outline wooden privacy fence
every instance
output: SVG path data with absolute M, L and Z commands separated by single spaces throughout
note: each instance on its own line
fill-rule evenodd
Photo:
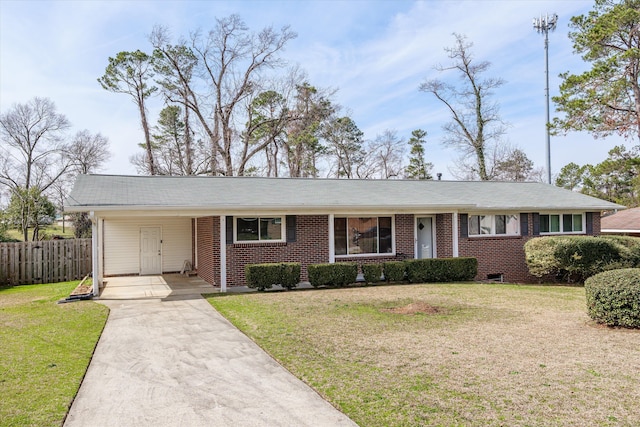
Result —
M 66 239 L 64 240 L 56 240 L 32 242 L 0 243 L 0 285 L 17 285 L 60 282 L 81 279 L 92 270 L 92 250 L 91 239 Z

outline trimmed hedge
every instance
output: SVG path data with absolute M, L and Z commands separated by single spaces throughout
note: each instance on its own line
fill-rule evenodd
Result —
M 618 268 L 634 267 L 640 259 L 640 244 L 636 245 L 633 238 L 622 238 L 611 236 L 602 237 L 584 236 L 549 236 L 532 239 L 525 244 L 525 253 L 527 265 L 531 274 L 538 277 L 553 275 L 564 278 L 565 280 L 582 282 L 587 278 L 601 272 Z
M 357 278 L 358 271 L 358 267 L 356 263 L 334 263 L 332 264 L 316 264 L 308 266 L 308 270 L 309 280 L 312 286 L 316 288 L 320 286 L 333 287 L 343 287 L 355 282 Z
M 286 289 L 290 289 L 295 288 L 300 281 L 301 263 L 265 263 L 263 264 L 247 264 L 245 267 L 245 275 L 248 287 L 252 288 L 256 288 L 261 291 L 272 288 L 273 285 L 280 285 Z
M 383 263 L 383 269 L 385 280 L 388 282 L 401 282 L 405 280 L 406 272 L 406 263 L 403 261 L 388 261 Z
M 632 268 L 640 268 L 640 237 L 623 236 L 613 235 L 603 235 L 598 238 L 613 242 L 622 246 L 621 254 L 623 258 L 625 266 Z
M 443 282 L 464 281 L 473 280 L 477 274 L 477 258 L 461 257 L 459 258 L 439 258 L 411 260 L 405 261 L 408 281 L 414 283 L 437 282 Z
M 365 282 L 368 284 L 380 282 L 382 274 L 383 268 L 381 264 L 364 264 L 361 267 Z
M 597 322 L 611 326 L 621 326 L 631 328 L 640 328 L 640 268 L 629 268 L 603 272 L 588 278 L 585 283 L 585 289 L 587 305 L 588 315 Z

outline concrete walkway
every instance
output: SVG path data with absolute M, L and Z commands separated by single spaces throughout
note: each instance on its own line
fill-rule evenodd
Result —
M 179 292 L 148 279 L 149 283 L 133 289 L 123 285 L 120 293 L 108 283 L 99 301 L 111 309 L 110 315 L 82 385 L 66 419 L 64 426 L 279 426 L 357 426 L 352 421 L 320 397 L 316 392 L 292 375 L 225 319 L 194 290 L 188 291 L 186 286 Z

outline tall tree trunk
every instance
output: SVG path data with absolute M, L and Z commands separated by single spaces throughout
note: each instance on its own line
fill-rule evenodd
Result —
M 149 166 L 149 171 L 151 175 L 156 175 L 156 170 L 152 148 L 151 138 L 145 109 L 144 98 L 142 95 L 139 96 L 140 102 L 138 103 L 141 117 L 141 122 L 143 129 L 145 138 L 145 142 L 147 154 L 147 159 Z
M 190 126 L 189 119 L 190 121 L 189 112 L 189 108 L 185 107 L 184 112 L 184 122 L 185 126 L 184 131 L 184 139 L 186 159 L 186 175 L 193 175 L 193 158 L 191 134 Z

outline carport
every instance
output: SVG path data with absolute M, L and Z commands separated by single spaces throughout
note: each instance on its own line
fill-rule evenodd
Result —
M 167 274 L 163 275 L 133 276 L 108 277 L 103 279 L 104 286 L 99 297 L 102 300 L 126 300 L 149 299 L 160 299 L 179 296 L 205 294 L 219 292 L 221 288 L 215 287 L 196 276 L 188 276 L 180 274 Z

